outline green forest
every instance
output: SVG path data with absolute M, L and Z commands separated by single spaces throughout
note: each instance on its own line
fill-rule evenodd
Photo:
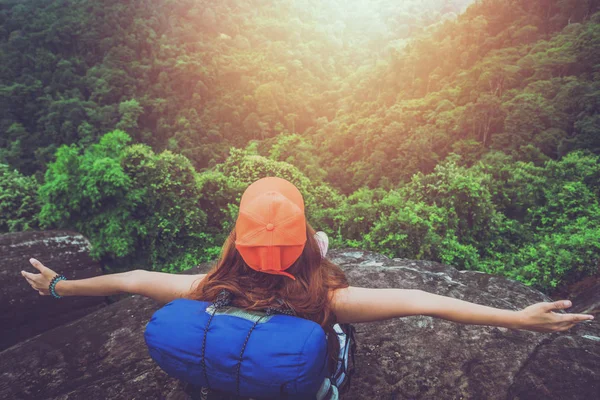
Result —
M 174 273 L 218 257 L 222 243 L 234 225 L 241 194 L 251 182 L 267 175 L 291 180 L 304 194 L 310 224 L 330 236 L 332 247 L 371 250 L 393 257 L 438 261 L 462 269 L 505 275 L 548 293 L 600 272 L 600 0 L 226 0 L 220 1 L 194 0 L 0 0 L 0 233 L 40 229 L 71 229 L 89 237 L 93 255 L 110 271 L 140 268 Z

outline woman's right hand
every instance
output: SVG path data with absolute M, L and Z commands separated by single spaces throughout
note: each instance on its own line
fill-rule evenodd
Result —
M 34 290 L 38 291 L 40 295 L 50 295 L 49 290 L 49 286 L 52 279 L 58 274 L 54 271 L 49 268 L 44 266 L 41 262 L 33 258 L 28 261 L 41 273 L 35 274 L 24 271 L 21 271 L 22 276 L 24 277 Z

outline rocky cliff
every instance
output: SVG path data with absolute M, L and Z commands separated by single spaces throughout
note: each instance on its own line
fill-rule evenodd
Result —
M 600 325 L 597 320 L 579 325 L 567 332 L 547 334 L 484 326 L 467 326 L 425 316 L 415 316 L 377 323 L 357 324 L 357 369 L 348 399 L 593 399 L 600 395 Z M 151 315 L 161 305 L 140 296 L 132 296 L 94 311 L 79 319 L 54 328 L 32 338 L 22 341 L 0 353 L 0 398 L 21 399 L 43 398 L 58 399 L 186 399 L 182 384 L 163 373 L 148 356 L 143 337 L 144 328 Z M 519 309 L 536 302 L 552 300 L 542 294 L 517 282 L 477 272 L 461 271 L 438 263 L 387 258 L 373 253 L 351 250 L 330 251 L 330 257 L 344 269 L 354 286 L 413 288 L 500 308 Z M 185 273 L 199 273 L 208 269 L 209 265 L 201 265 Z M 573 300 L 575 307 L 592 307 Z
M 90 245 L 87 239 L 77 233 L 60 231 L 61 232 L 29 232 L 0 235 L 0 329 L 0 351 L 37 334 L 77 319 L 105 305 L 106 301 L 101 297 L 76 297 L 65 298 L 58 302 L 48 296 L 39 296 L 21 276 L 20 271 L 37 272 L 28 261 L 32 257 L 41 260 L 49 267 L 60 272 L 70 279 L 85 279 L 102 273 L 99 263 L 92 261 L 89 255 Z

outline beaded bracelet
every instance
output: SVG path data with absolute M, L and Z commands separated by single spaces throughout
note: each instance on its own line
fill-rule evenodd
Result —
M 51 281 L 49 287 L 49 291 L 52 296 L 53 297 L 57 299 L 63 297 L 63 296 L 58 295 L 55 290 L 55 287 L 58 282 L 62 280 L 66 280 L 66 276 L 65 278 L 64 275 L 56 275 Z

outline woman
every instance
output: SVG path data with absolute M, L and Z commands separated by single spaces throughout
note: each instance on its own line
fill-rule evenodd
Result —
M 552 311 L 569 308 L 572 304 L 566 300 L 537 303 L 518 311 L 498 309 L 413 289 L 372 289 L 349 286 L 343 271 L 322 255 L 321 247 L 327 247 L 323 237 L 317 234 L 305 220 L 303 199 L 298 189 L 289 182 L 279 178 L 264 178 L 250 185 L 243 195 L 236 227 L 225 242 L 219 262 L 207 275 L 179 275 L 139 270 L 78 280 L 56 280 L 57 274 L 35 259 L 29 261 L 40 273 L 21 272 L 27 281 L 41 295 L 56 293 L 56 297 L 82 295 L 93 296 L 105 296 L 125 292 L 144 295 L 164 304 L 181 297 L 213 302 L 223 289 L 232 293 L 234 306 L 252 310 L 260 310 L 284 305 L 292 309 L 299 316 L 319 323 L 326 332 L 331 332 L 333 323 L 355 323 L 377 321 L 406 316 L 426 315 L 465 324 L 488 325 L 542 332 L 565 331 L 580 322 L 593 319 L 592 315 L 556 313 Z

